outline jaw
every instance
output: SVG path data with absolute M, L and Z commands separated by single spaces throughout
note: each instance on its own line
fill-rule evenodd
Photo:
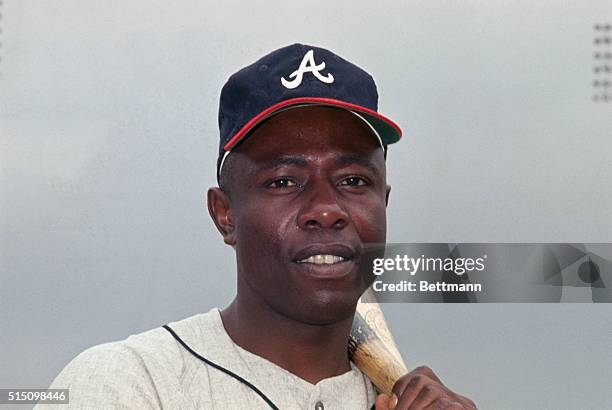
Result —
M 267 315 L 266 311 L 271 310 L 280 315 L 295 322 L 313 325 L 328 325 L 352 318 L 358 299 L 366 288 L 365 279 L 359 274 L 356 263 L 352 261 L 330 266 L 317 266 L 310 264 L 301 264 L 290 261 L 283 270 L 284 275 L 277 277 L 273 275 L 263 275 L 263 269 L 258 272 L 241 270 L 238 275 L 238 290 L 237 299 L 241 305 L 246 307 L 253 312 L 259 311 L 264 319 Z

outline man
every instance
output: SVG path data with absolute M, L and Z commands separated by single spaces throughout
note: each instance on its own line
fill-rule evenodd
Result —
M 52 388 L 69 388 L 71 404 L 76 407 L 279 409 L 423 409 L 443 408 L 473 409 L 475 404 L 445 387 L 431 370 L 422 366 L 399 379 L 393 389 L 394 395 L 377 394 L 369 379 L 347 359 L 347 342 L 358 298 L 371 283 L 359 269 L 364 244 L 386 242 L 386 209 L 390 188 L 386 183 L 385 162 L 387 145 L 398 141 L 402 132 L 392 121 L 377 113 L 377 89 L 368 73 L 325 49 L 296 44 L 274 51 L 233 75 L 222 89 L 219 114 L 220 144 L 217 168 L 219 187 L 208 190 L 208 210 L 225 243 L 235 248 L 237 265 L 237 296 L 224 310 L 215 309 L 117 342 L 89 348 L 70 363 L 54 381 Z

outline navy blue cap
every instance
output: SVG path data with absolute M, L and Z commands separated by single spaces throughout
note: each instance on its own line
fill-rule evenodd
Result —
M 281 110 L 295 105 L 326 105 L 344 108 L 358 114 L 369 123 L 380 139 L 383 146 L 397 142 L 401 137 L 402 132 L 397 124 L 377 112 L 378 106 L 378 92 L 372 76 L 362 69 L 328 50 L 322 48 L 300 44 L 294 44 L 274 51 L 232 75 L 221 90 L 219 117 L 220 139 L 217 172 L 218 178 L 224 158 L 255 126 Z

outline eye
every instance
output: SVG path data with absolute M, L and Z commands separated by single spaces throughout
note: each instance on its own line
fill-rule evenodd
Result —
M 273 181 L 267 185 L 268 188 L 279 189 L 279 188 L 283 188 L 296 187 L 297 183 L 294 181 L 288 178 L 278 178 Z
M 354 176 L 350 176 L 340 181 L 339 185 L 348 186 L 364 186 L 369 185 L 369 182 L 365 179 L 361 177 Z

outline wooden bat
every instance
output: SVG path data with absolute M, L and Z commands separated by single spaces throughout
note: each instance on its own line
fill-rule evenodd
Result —
M 358 302 L 349 340 L 349 357 L 366 376 L 368 376 L 380 393 L 391 393 L 393 385 L 399 378 L 407 373 L 407 368 L 399 352 L 377 300 L 370 287 L 362 296 Z

